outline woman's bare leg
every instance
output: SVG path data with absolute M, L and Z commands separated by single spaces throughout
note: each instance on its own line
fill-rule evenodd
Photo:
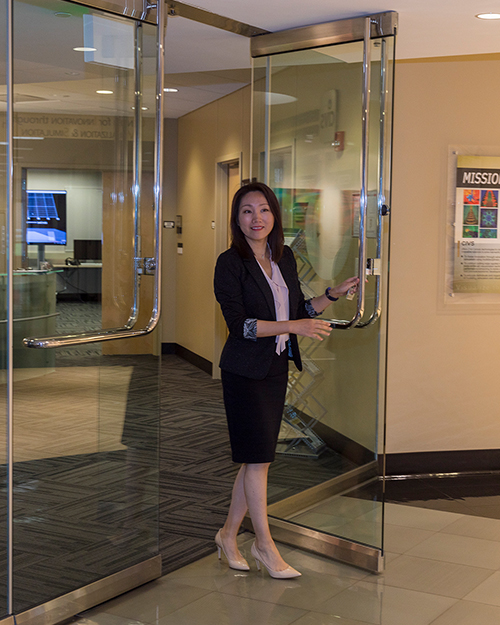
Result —
M 274 570 L 279 571 L 286 569 L 288 566 L 281 556 L 271 536 L 268 520 L 267 511 L 267 480 L 270 463 L 260 463 L 258 464 L 247 464 L 244 476 L 244 489 L 246 501 L 256 537 L 256 546 L 265 559 L 267 564 Z
M 249 511 L 256 538 L 257 547 L 271 568 L 277 571 L 286 569 L 288 565 L 281 556 L 271 536 L 267 513 L 267 482 L 270 463 L 260 463 L 256 464 L 242 464 L 234 483 L 231 502 L 227 518 L 221 532 L 226 552 L 229 558 L 238 559 L 242 557 L 237 545 L 237 536 L 242 522 L 248 510 Z
M 243 464 L 238 473 L 233 486 L 231 502 L 227 518 L 223 527 L 221 530 L 221 534 L 226 552 L 231 559 L 241 559 L 242 557 L 237 545 L 237 536 L 242 522 L 248 510 L 244 485 L 246 469 L 247 465 Z

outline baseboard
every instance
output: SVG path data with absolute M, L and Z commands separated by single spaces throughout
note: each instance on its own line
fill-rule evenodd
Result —
M 314 431 L 324 440 L 328 447 L 332 449 L 353 462 L 359 466 L 361 466 L 373 461 L 376 458 L 374 452 L 366 448 L 362 445 L 320 422 L 313 426 Z
M 161 346 L 161 353 L 164 354 L 176 354 L 175 350 L 176 344 L 174 343 L 162 343 Z
M 500 471 L 500 449 L 487 449 L 485 450 L 468 450 L 446 451 L 421 452 L 386 454 L 386 475 L 406 475 L 473 472 Z
M 212 376 L 212 363 L 208 360 L 204 358 L 184 347 L 178 344 L 175 344 L 175 349 L 174 353 L 188 362 Z

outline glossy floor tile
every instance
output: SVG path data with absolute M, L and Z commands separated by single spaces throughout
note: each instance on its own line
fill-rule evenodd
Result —
M 475 589 L 491 576 L 491 571 L 487 569 L 414 557 L 402 555 L 387 563 L 383 576 L 383 583 L 387 586 L 394 586 L 402 588 L 460 599 L 465 597 L 471 590 Z
M 354 618 L 360 621 L 376 625 L 427 625 L 449 608 L 455 603 L 454 599 L 437 595 L 432 595 L 389 586 L 380 586 L 376 583 L 363 581 L 358 583 L 326 602 L 315 607 L 317 611 L 329 614 L 336 614 L 344 618 Z
M 253 536 L 247 532 L 239 537 L 240 548 L 252 567 L 249 572 L 233 571 L 214 553 L 142 587 L 84 613 L 74 619 L 76 625 L 377 625 L 499 625 L 500 618 L 500 520 L 479 518 L 436 510 L 422 509 L 414 516 L 412 506 L 393 504 L 387 508 L 386 542 L 385 572 L 376 575 L 280 544 L 280 550 L 287 561 L 302 572 L 302 577 L 290 580 L 274 580 L 264 571 L 258 572 L 249 554 Z M 360 515 L 369 513 L 365 506 L 355 501 L 346 505 L 344 512 L 354 517 L 351 522 L 356 522 Z M 311 509 L 307 514 L 327 515 L 328 509 L 324 501 L 317 510 Z M 391 551 L 388 546 L 397 547 L 399 551 Z
M 478 586 L 465 597 L 466 600 L 495 605 L 500 607 L 500 571 L 497 571 L 481 584 Z
M 451 608 L 432 623 L 432 625 L 498 625 L 500 622 L 500 608 L 495 606 L 465 601 L 460 601 Z
M 408 551 L 408 555 L 427 558 L 436 560 L 485 568 L 492 570 L 498 570 L 500 567 L 500 542 L 460 536 L 456 536 L 442 533 L 436 533 L 420 543 Z

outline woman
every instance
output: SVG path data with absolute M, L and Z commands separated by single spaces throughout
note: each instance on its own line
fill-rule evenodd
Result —
M 295 260 L 291 249 L 285 246 L 279 204 L 272 190 L 262 183 L 251 183 L 238 190 L 233 198 L 230 223 L 232 238 L 231 247 L 218 258 L 214 281 L 215 293 L 229 329 L 229 335 L 221 356 L 222 382 L 233 460 L 242 464 L 234 484 L 228 517 L 215 539 L 220 559 L 223 550 L 231 568 L 248 571 L 250 567 L 237 548 L 237 534 L 248 509 L 256 538 L 250 550 L 259 570 L 261 562 L 273 578 L 290 578 L 301 575 L 283 560 L 271 536 L 267 516 L 267 478 L 269 466 L 274 458 L 286 394 L 289 358 L 293 359 L 298 369 L 302 368 L 296 335 L 322 340 L 330 334 L 331 328 L 328 322 L 316 318 L 330 303 L 357 286 L 358 278 L 350 278 L 338 286 L 326 289 L 325 293 L 306 302 L 300 288 Z

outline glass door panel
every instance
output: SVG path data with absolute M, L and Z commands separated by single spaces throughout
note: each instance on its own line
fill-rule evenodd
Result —
M 306 338 L 299 339 L 304 366 L 302 373 L 291 369 L 283 426 L 278 444 L 278 460 L 270 471 L 270 504 L 294 495 L 297 505 L 274 505 L 277 516 L 309 528 L 382 550 L 382 502 L 378 494 L 379 461 L 383 457 L 385 314 L 386 259 L 388 224 L 382 206 L 388 201 L 390 129 L 391 124 L 393 37 L 369 41 L 369 56 L 365 58 L 363 40 L 280 54 L 254 59 L 253 173 L 275 190 L 281 204 L 286 242 L 294 252 L 305 297 L 312 297 L 352 275 L 359 275 L 362 187 L 366 184 L 366 258 L 375 260 L 375 275 L 366 275 L 363 311 L 357 327 L 334 330 L 328 340 L 318 343 Z M 357 317 L 357 295 L 336 301 L 322 317 L 344 323 Z M 365 64 L 371 71 L 368 116 L 366 128 L 368 151 L 364 155 L 365 135 L 363 129 Z M 353 474 L 376 478 L 373 486 L 344 492 Z M 364 181 L 361 164 L 364 158 L 368 171 Z M 323 500 L 325 493 L 340 493 Z M 324 495 L 315 497 L 313 487 Z
M 28 349 L 22 338 L 60 334 L 71 335 L 126 325 L 139 327 L 142 317 L 151 317 L 153 275 L 137 276 L 135 259 L 140 255 L 153 255 L 154 230 L 152 220 L 156 93 L 156 27 L 60 0 L 49 3 L 33 0 L 14 2 L 14 198 L 15 202 L 14 343 L 14 552 L 13 580 L 14 612 L 19 613 L 158 555 L 158 460 L 159 360 L 153 339 L 136 339 L 115 349 L 112 342 L 82 344 L 55 349 Z
M 7 543 L 8 539 L 7 530 L 8 511 L 7 446 L 7 302 L 7 262 L 6 229 L 6 192 L 7 174 L 6 165 L 7 161 L 6 94 L 2 90 L 0 97 L 0 347 L 0 482 L 0 560 L 4 565 L 0 572 L 0 619 L 7 615 L 7 572 L 5 564 L 7 560 Z M 6 59 L 7 49 L 6 38 L 7 32 L 4 26 L 0 31 L 0 85 L 6 85 Z M 7 9 L 6 0 L 0 0 L 0 16 L 5 18 Z

